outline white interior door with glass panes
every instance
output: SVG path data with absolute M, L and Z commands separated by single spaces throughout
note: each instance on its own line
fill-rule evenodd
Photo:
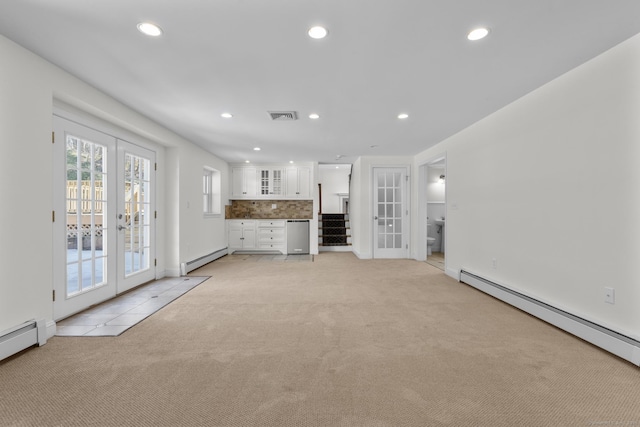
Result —
M 373 210 L 374 214 L 373 223 L 373 258 L 408 258 L 408 219 L 407 196 L 407 168 L 381 168 L 375 167 L 373 171 Z
M 154 236 L 152 223 L 146 214 L 154 210 L 152 194 L 154 175 L 149 163 L 153 164 L 153 152 L 139 152 L 130 148 L 131 144 L 118 140 L 114 137 L 54 115 L 54 163 L 53 167 L 54 221 L 53 231 L 54 257 L 53 281 L 54 287 L 54 320 L 66 317 L 113 297 L 122 291 L 155 278 L 155 268 L 151 264 L 154 254 Z M 129 168 L 133 178 L 129 178 L 124 167 L 127 152 L 135 166 Z

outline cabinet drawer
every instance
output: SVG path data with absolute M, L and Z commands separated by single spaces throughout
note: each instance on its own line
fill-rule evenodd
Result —
M 260 238 L 264 236 L 265 237 L 274 237 L 279 236 L 277 237 L 283 238 L 284 236 L 284 229 L 269 229 L 261 228 L 259 229 L 258 230 L 258 235 Z
M 256 224 L 256 220 L 228 220 L 229 226 L 231 228 L 237 229 L 242 228 L 249 228 L 254 229 Z
M 258 223 L 258 227 L 277 228 L 284 228 L 285 226 L 285 221 L 283 220 L 274 220 L 272 221 L 259 221 Z
M 261 243 L 277 242 L 282 243 L 284 242 L 284 229 L 260 229 L 258 233 L 258 241 Z
M 284 249 L 284 243 L 259 243 L 258 249 L 277 249 L 279 250 Z
M 278 237 L 260 237 L 258 241 L 261 244 L 268 244 L 266 243 L 273 244 L 284 244 L 284 238 L 282 237 L 276 238 Z

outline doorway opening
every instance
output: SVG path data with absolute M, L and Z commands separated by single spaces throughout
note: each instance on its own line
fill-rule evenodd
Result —
M 318 248 L 319 252 L 335 251 L 340 252 L 352 252 L 351 231 L 349 213 L 349 198 L 351 170 L 352 164 L 320 164 L 318 168 L 319 204 L 318 227 Z
M 442 270 L 446 271 L 446 200 L 446 160 L 443 155 L 428 162 L 421 167 L 421 183 L 420 187 L 421 211 L 421 235 L 419 241 L 421 247 L 417 257 Z

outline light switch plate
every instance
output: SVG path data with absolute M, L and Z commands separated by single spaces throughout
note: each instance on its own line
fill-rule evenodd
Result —
M 606 287 L 604 288 L 605 302 L 611 304 L 615 304 L 615 289 L 611 287 Z

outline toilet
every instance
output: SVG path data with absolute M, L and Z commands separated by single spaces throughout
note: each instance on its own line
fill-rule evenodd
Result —
M 431 237 L 427 237 L 427 256 L 433 255 L 432 254 L 432 247 L 434 244 L 436 240 L 435 238 Z

